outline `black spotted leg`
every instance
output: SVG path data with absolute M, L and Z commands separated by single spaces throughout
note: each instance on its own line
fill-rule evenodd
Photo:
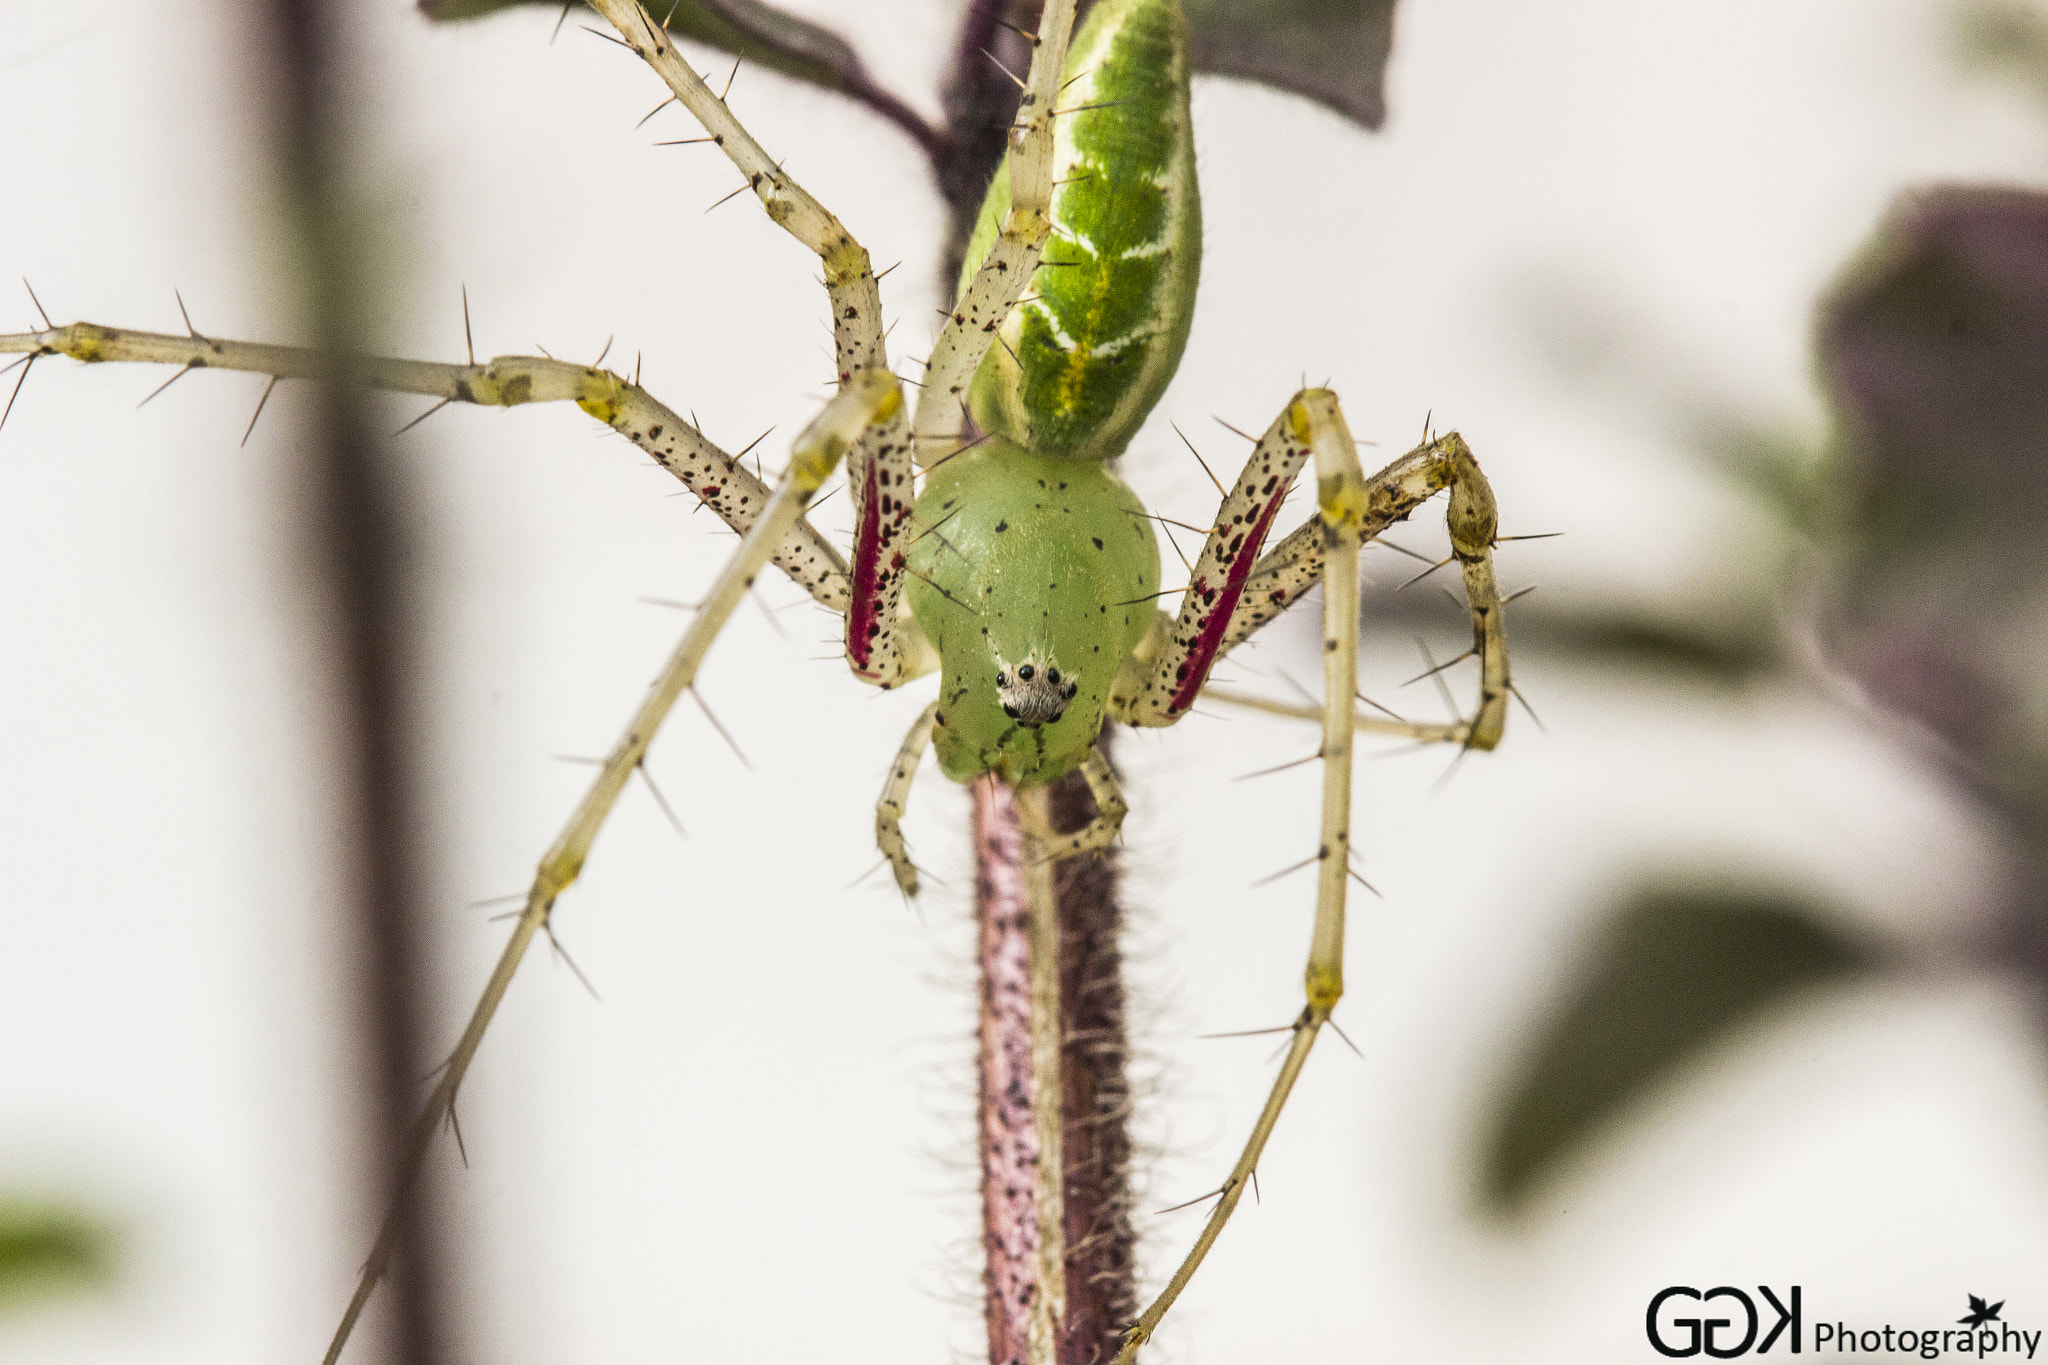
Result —
M 925 707 L 904 738 L 877 802 L 875 820 L 875 842 L 889 864 L 900 891 L 907 898 L 915 898 L 920 890 L 918 870 L 910 858 L 901 830 L 901 820 L 907 808 L 909 793 L 924 751 L 929 746 L 941 703 L 935 700 Z
M 441 1124 L 448 1118 L 467 1069 L 533 937 L 547 928 L 554 903 L 577 880 L 601 829 L 674 703 L 688 690 L 718 634 L 803 509 L 868 427 L 899 417 L 903 404 L 899 381 L 885 370 L 873 368 L 856 373 L 794 442 L 790 462 L 752 528 L 730 558 L 683 636 L 597 773 L 587 792 L 539 863 L 517 923 L 466 1026 L 416 1122 L 399 1177 L 399 1199 L 405 1197 Z M 324 1361 L 336 1363 L 391 1254 L 395 1220 L 388 1215 Z
M 1268 533 L 1310 451 L 1292 416 L 1300 398 L 1266 430 L 1221 506 L 1195 565 L 1178 614 L 1161 640 L 1153 639 L 1140 652 L 1145 662 L 1127 670 L 1111 697 L 1112 713 L 1126 724 L 1161 727 L 1177 722 L 1194 703 L 1219 657 Z
M 1289 482 L 1310 452 L 1316 461 L 1318 513 L 1300 539 L 1314 538 L 1316 575 L 1324 594 L 1323 783 L 1315 922 L 1303 980 L 1305 999 L 1277 1078 L 1195 1242 L 1162 1291 L 1127 1331 L 1115 1365 L 1129 1365 L 1193 1277 L 1241 1200 L 1317 1037 L 1342 997 L 1346 904 L 1350 866 L 1350 812 L 1358 640 L 1358 562 L 1363 536 L 1438 489 L 1452 487 L 1451 531 L 1454 548 L 1467 568 L 1467 585 L 1487 601 L 1488 612 L 1475 599 L 1475 631 L 1498 642 L 1498 611 L 1489 556 L 1496 529 L 1491 495 L 1462 441 L 1435 458 L 1406 457 L 1368 481 L 1334 393 L 1309 389 L 1299 394 L 1256 447 L 1247 470 L 1226 500 L 1178 620 L 1151 668 L 1152 690 L 1137 695 L 1136 713 L 1174 719 L 1197 694 L 1260 567 L 1252 560 Z M 1295 553 L 1285 562 L 1293 571 L 1309 556 Z M 1498 715 L 1486 722 L 1497 740 Z M 1504 653 L 1497 673 L 1506 688 Z
M 637 384 L 600 368 L 533 356 L 500 356 L 484 364 L 454 364 L 378 357 L 356 358 L 347 363 L 347 377 L 370 388 L 487 407 L 511 407 L 543 402 L 570 401 L 634 442 L 743 537 L 768 503 L 769 490 L 760 479 Z M 64 355 L 86 363 L 153 363 L 179 365 L 180 373 L 206 369 L 252 372 L 277 380 L 315 378 L 333 368 L 334 359 L 308 348 L 226 340 L 197 334 L 161 334 L 79 322 L 38 332 L 0 335 L 0 354 Z M 799 518 L 771 560 L 825 607 L 843 614 L 849 602 L 848 567 L 837 551 L 808 521 Z
M 1472 655 L 1481 660 L 1480 702 L 1470 718 L 1448 725 L 1416 724 L 1362 715 L 1355 718 L 1358 730 L 1492 750 L 1502 738 L 1512 685 L 1505 639 L 1504 615 L 1492 558 L 1499 523 L 1493 493 L 1467 442 L 1455 431 L 1417 446 L 1366 479 L 1368 504 L 1360 530 L 1365 541 L 1402 521 L 1436 493 L 1450 489 L 1447 522 L 1473 624 Z M 1315 520 L 1285 537 L 1252 566 L 1218 642 L 1219 658 L 1306 594 L 1320 579 L 1327 550 Z M 1262 701 L 1212 685 L 1203 694 L 1273 712 L 1313 719 L 1321 714 L 1304 708 Z

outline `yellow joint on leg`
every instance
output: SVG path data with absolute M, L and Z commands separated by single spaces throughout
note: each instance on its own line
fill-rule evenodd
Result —
M 534 377 L 527 357 L 514 357 L 495 358 L 476 379 L 471 381 L 472 392 L 477 404 L 511 407 L 533 401 Z
M 579 407 L 593 417 L 609 426 L 615 424 L 624 406 L 623 401 L 626 385 L 621 379 L 607 371 L 591 369 L 585 371 L 576 401 Z
M 92 323 L 75 323 L 64 329 L 65 337 L 59 348 L 63 353 L 81 362 L 91 363 L 106 359 L 106 346 L 110 336 L 108 330 Z
M 584 864 L 585 856 L 582 852 L 552 851 L 541 862 L 536 874 L 536 889 L 544 901 L 551 903 L 565 890 L 576 881 Z
M 1288 407 L 1289 432 L 1313 451 L 1318 473 L 1318 504 L 1323 520 L 1330 525 L 1360 529 L 1370 508 L 1370 496 L 1352 437 L 1344 420 L 1335 394 L 1328 390 L 1306 390 Z
M 1341 966 L 1311 964 L 1305 972 L 1305 987 L 1312 1016 L 1319 1020 L 1327 1017 L 1341 998 L 1344 990 Z
M 1007 239 L 1029 245 L 1034 245 L 1044 241 L 1050 234 L 1050 220 L 1046 214 L 1031 206 L 1013 205 L 1007 215 L 1000 234 Z
M 849 236 L 842 235 L 840 241 L 821 256 L 827 285 L 836 286 L 861 277 L 871 269 L 869 253 L 860 244 Z M 770 213 L 773 218 L 773 208 L 771 204 Z
M 793 447 L 791 462 L 785 477 L 807 498 L 823 484 L 868 426 L 885 424 L 898 418 L 903 406 L 901 383 L 888 369 L 877 366 L 858 371 L 799 436 Z

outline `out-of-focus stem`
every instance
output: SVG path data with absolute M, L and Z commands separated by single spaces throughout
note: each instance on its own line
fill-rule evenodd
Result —
M 399 1187 L 393 1212 L 390 1358 L 401 1365 L 435 1365 L 447 1357 L 442 1287 L 453 1247 L 438 1225 L 436 1202 L 409 1179 L 401 1179 L 419 1076 L 426 1070 L 422 1041 L 428 955 L 420 908 L 415 832 L 421 827 L 409 759 L 418 750 L 405 693 L 411 663 L 404 608 L 410 554 L 403 530 L 405 493 L 369 423 L 360 389 L 336 366 L 318 373 L 313 423 L 304 443 L 306 474 L 300 514 L 313 555 L 304 569 L 328 623 L 340 814 L 337 842 L 346 873 L 363 1046 L 370 1067 L 361 1089 L 379 1159 L 377 1189 Z M 356 351 L 355 304 L 369 289 L 352 244 L 341 235 L 342 129 L 354 76 L 345 65 L 344 7 L 320 0 L 281 0 L 255 27 L 270 44 L 257 60 L 278 75 L 271 119 L 289 212 L 309 267 L 309 324 L 319 352 L 338 356 Z

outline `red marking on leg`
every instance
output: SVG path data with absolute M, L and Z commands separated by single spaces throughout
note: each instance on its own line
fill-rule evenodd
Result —
M 1244 548 L 1230 563 L 1224 584 L 1213 608 L 1201 621 L 1197 638 L 1183 667 L 1177 671 L 1178 684 L 1167 706 L 1168 714 L 1176 714 L 1190 707 L 1204 684 L 1217 655 L 1244 587 L 1273 520 L 1285 499 L 1284 490 L 1271 499 L 1246 537 Z
M 868 460 L 866 470 L 859 522 L 856 530 L 846 630 L 847 654 L 857 674 L 869 676 L 875 640 L 880 635 L 878 615 L 881 568 L 881 514 L 876 461 Z

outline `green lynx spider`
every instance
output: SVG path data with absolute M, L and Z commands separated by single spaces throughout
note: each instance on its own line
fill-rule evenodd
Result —
M 1188 109 L 1187 42 L 1177 0 L 1102 0 L 1075 34 L 1073 0 L 1048 0 L 1008 152 L 970 246 L 958 300 L 931 353 L 913 410 L 888 367 L 878 284 L 863 246 L 765 154 L 634 0 L 593 2 L 743 173 L 770 216 L 822 259 L 832 309 L 839 390 L 793 446 L 787 470 L 771 488 L 634 383 L 595 367 L 518 355 L 470 365 L 370 359 L 357 372 L 369 386 L 487 406 L 570 400 L 644 449 L 744 537 L 583 800 L 542 860 L 515 929 L 416 1127 L 415 1164 L 440 1126 L 520 959 L 581 867 L 607 815 L 741 597 L 770 561 L 846 622 L 846 657 L 857 678 L 888 689 L 937 669 L 941 690 L 908 735 L 877 807 L 876 838 L 907 895 L 918 887 L 898 826 L 914 770 L 927 744 L 956 781 L 992 772 L 1028 795 L 1078 766 L 1098 802 L 1097 819 L 1055 842 L 1026 800 L 1042 859 L 1105 846 L 1115 839 L 1125 806 L 1095 740 L 1105 719 L 1146 727 L 1174 724 L 1204 691 L 1212 664 L 1320 582 L 1324 590 L 1323 807 L 1316 917 L 1302 1009 L 1273 1089 L 1195 1244 L 1156 1301 L 1131 1325 L 1119 1361 L 1129 1360 L 1162 1320 L 1236 1207 L 1310 1050 L 1341 996 L 1353 733 L 1358 729 L 1490 750 L 1501 738 L 1511 689 L 1491 549 L 1497 537 L 1493 495 L 1464 440 L 1446 434 L 1366 477 L 1334 393 L 1298 392 L 1262 436 L 1216 515 L 1176 618 L 1159 611 L 1159 551 L 1144 508 L 1105 463 L 1121 453 L 1171 378 L 1189 331 L 1201 240 Z M 1443 489 L 1482 672 L 1480 704 L 1469 721 L 1417 726 L 1355 714 L 1359 548 Z M 76 325 L 0 337 L 0 351 L 45 355 L 311 377 L 322 360 L 300 349 Z M 857 535 L 850 563 L 803 518 L 806 504 L 844 459 L 855 498 Z M 1298 471 L 1315 460 L 1318 513 L 1269 547 L 1267 534 Z M 381 1238 L 328 1355 L 336 1359 L 389 1253 Z

